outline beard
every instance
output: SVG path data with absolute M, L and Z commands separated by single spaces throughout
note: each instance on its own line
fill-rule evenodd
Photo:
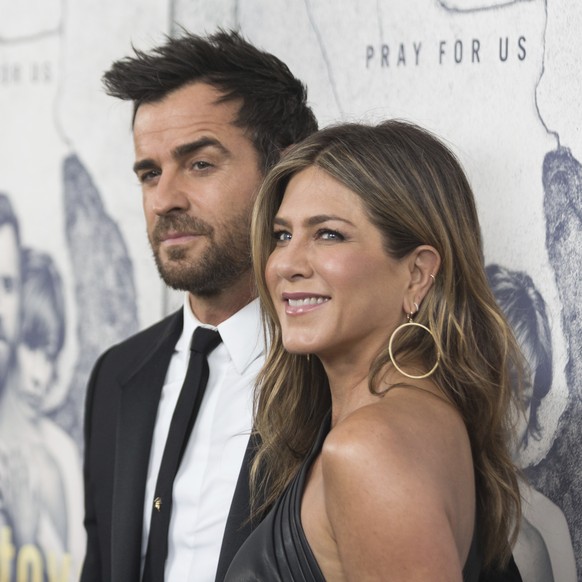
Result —
M 219 225 L 218 231 L 229 234 L 222 240 L 217 240 L 215 228 L 200 219 L 192 217 L 184 213 L 163 215 L 159 217 L 151 237 L 150 242 L 155 262 L 162 280 L 171 288 L 188 292 L 195 296 L 208 297 L 217 295 L 237 282 L 251 267 L 250 234 L 250 213 L 238 215 Z M 180 247 L 165 249 L 163 258 L 160 248 L 164 235 L 170 231 L 179 231 L 206 237 L 208 241 L 206 249 L 194 257 L 190 257 L 191 249 L 186 247 Z

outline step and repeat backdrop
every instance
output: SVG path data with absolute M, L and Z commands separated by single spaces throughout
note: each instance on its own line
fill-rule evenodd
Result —
M 515 456 L 523 470 L 524 518 L 515 554 L 525 580 L 575 582 L 582 563 L 582 295 L 579 289 L 582 258 L 582 5 L 566 0 L 124 0 L 0 0 L 0 581 L 76 581 L 83 556 L 82 425 L 85 387 L 93 362 L 106 347 L 145 327 L 179 304 L 180 298 L 164 289 L 157 276 L 146 239 L 139 186 L 132 173 L 131 106 L 104 95 L 100 77 L 113 61 L 130 53 L 132 45 L 146 49 L 183 29 L 208 34 L 220 27 L 240 29 L 251 41 L 281 58 L 308 86 L 310 102 L 322 126 L 339 121 L 378 121 L 391 116 L 419 123 L 441 136 L 460 156 L 476 193 L 484 238 L 484 253 L 491 284 L 529 360 L 533 373 Z

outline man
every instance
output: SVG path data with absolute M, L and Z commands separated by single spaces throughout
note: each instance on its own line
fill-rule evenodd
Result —
M 164 544 L 147 543 L 153 521 L 171 506 L 164 577 L 168 581 L 220 580 L 248 530 L 248 477 L 253 383 L 262 363 L 261 331 L 250 258 L 250 220 L 252 204 L 265 173 L 286 147 L 318 129 L 316 121 L 306 102 L 306 89 L 275 56 L 257 50 L 236 33 L 220 32 L 207 38 L 184 34 L 147 53 L 141 52 L 115 63 L 103 78 L 109 95 L 133 101 L 134 170 L 141 184 L 148 236 L 160 275 L 167 285 L 187 292 L 183 309 L 106 352 L 96 363 L 88 386 L 85 426 L 85 523 L 88 539 L 82 581 L 130 582 L 150 578 L 150 554 Z M 219 330 L 221 342 L 208 356 L 209 377 L 202 402 L 173 484 L 172 500 L 156 494 L 158 474 L 166 453 L 166 438 L 186 370 L 192 331 L 201 326 Z

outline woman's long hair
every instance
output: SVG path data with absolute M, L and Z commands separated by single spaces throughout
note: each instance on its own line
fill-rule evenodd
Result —
M 470 439 L 475 470 L 478 513 L 485 565 L 496 566 L 508 559 L 520 514 L 520 498 L 514 465 L 510 453 L 512 431 L 509 412 L 515 371 L 522 369 L 521 355 L 512 333 L 494 299 L 485 275 L 480 229 L 473 194 L 464 173 L 454 154 L 430 133 L 414 125 L 399 121 L 388 121 L 378 125 L 344 124 L 324 129 L 291 148 L 268 175 L 260 191 L 253 215 L 253 255 L 255 272 L 270 347 L 264 367 L 258 379 L 255 401 L 255 427 L 262 441 L 251 471 L 254 509 L 259 513 L 275 501 L 296 473 L 309 450 L 330 406 L 330 393 L 326 375 L 317 357 L 287 353 L 282 344 L 281 329 L 265 280 L 265 265 L 274 245 L 273 222 L 290 179 L 306 168 L 317 166 L 361 198 L 369 219 L 382 232 L 387 255 L 401 259 L 420 245 L 431 245 L 441 254 L 441 269 L 414 319 L 433 330 L 441 362 L 432 379 L 463 417 Z M 430 335 L 411 327 L 398 334 L 398 362 L 425 361 L 431 367 L 436 357 L 435 344 Z M 380 385 L 390 364 L 387 344 L 372 363 L 369 378 L 369 390 L 381 397 L 389 387 Z

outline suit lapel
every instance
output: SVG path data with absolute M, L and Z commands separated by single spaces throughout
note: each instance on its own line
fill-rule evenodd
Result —
M 160 334 L 159 340 L 138 366 L 120 378 L 121 390 L 116 442 L 114 483 L 112 509 L 111 563 L 112 582 L 130 582 L 139 580 L 143 514 L 145 486 L 154 426 L 162 388 L 173 351 L 182 329 L 182 311 L 169 318 L 165 331 Z
M 233 559 L 239 548 L 257 525 L 260 520 L 251 522 L 249 518 L 250 512 L 250 489 L 249 485 L 250 469 L 258 444 L 258 437 L 252 433 L 246 449 L 226 524 L 217 569 L 216 582 L 222 582 Z

